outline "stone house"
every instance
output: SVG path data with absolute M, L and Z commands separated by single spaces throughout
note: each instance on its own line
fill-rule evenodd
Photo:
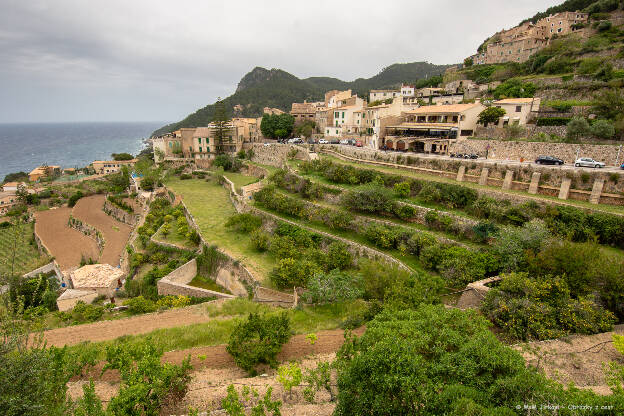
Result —
M 504 109 L 506 112 L 505 116 L 501 117 L 497 125 L 500 127 L 504 127 L 510 124 L 526 125 L 530 117 L 531 113 L 539 111 L 541 99 L 539 98 L 511 98 L 495 101 L 491 105 Z
M 33 182 L 37 181 L 42 178 L 46 177 L 57 176 L 61 174 L 61 166 L 50 166 L 42 165 L 32 170 L 29 174 L 29 181 Z
M 58 308 L 60 312 L 71 310 L 75 307 L 78 302 L 81 301 L 87 304 L 91 303 L 98 297 L 98 293 L 94 290 L 89 290 L 67 289 L 58 297 L 56 301 Z
M 115 291 L 122 286 L 124 278 L 124 272 L 119 268 L 106 264 L 94 264 L 83 266 L 69 273 L 69 279 L 71 288 L 86 291 L 95 291 L 98 295 L 102 295 L 110 298 L 114 297 Z
M 93 161 L 91 164 L 96 174 L 110 174 L 119 172 L 123 166 L 132 167 L 139 159 L 130 159 L 132 160 L 114 161 Z

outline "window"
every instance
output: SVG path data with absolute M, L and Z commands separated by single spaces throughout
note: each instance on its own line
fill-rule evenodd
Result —
M 198 137 L 198 143 L 201 144 L 201 137 Z
M 335 118 L 339 118 L 339 112 L 335 112 L 334 116 Z
M 210 153 L 208 152 L 210 152 L 210 148 L 208 147 L 206 147 L 206 152 Z
M 172 148 L 172 142 L 169 142 L 169 147 Z
M 193 151 L 192 146 L 189 146 L 189 151 L 192 152 Z
M 561 33 L 562 32 L 562 28 L 560 28 L 556 31 L 559 33 Z
M 199 150 L 200 154 L 202 152 L 202 148 L 200 145 Z
M 342 117 L 344 120 L 345 116 L 345 112 L 342 112 Z

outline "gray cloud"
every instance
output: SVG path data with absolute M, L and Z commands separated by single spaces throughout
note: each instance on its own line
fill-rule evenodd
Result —
M 279 67 L 300 77 L 331 76 L 347 80 L 374 75 L 383 67 L 396 62 L 427 61 L 440 64 L 459 62 L 474 51 L 481 41 L 498 30 L 513 26 L 521 20 L 558 2 L 554 1 L 524 0 L 501 7 L 501 1 L 477 0 L 466 2 L 455 0 L 356 0 L 303 2 L 288 0 L 214 2 L 210 1 L 116 0 L 105 1 L 57 0 L 0 0 L 0 93 L 0 122 L 28 121 L 176 120 L 202 106 L 233 93 L 240 78 L 255 66 Z

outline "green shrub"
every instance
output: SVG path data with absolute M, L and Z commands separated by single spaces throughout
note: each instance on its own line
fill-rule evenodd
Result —
M 522 413 L 513 411 L 519 403 L 539 407 L 540 403 L 557 403 L 565 407 L 576 402 L 607 403 L 612 399 L 602 399 L 594 394 L 571 389 L 569 392 L 550 381 L 542 374 L 527 367 L 521 353 L 503 345 L 489 329 L 489 323 L 475 312 L 467 312 L 431 305 L 422 305 L 414 310 L 384 311 L 367 324 L 366 332 L 358 339 L 348 339 L 338 354 L 337 372 L 338 400 L 334 414 L 339 416 L 357 414 L 416 415 L 513 415 Z
M 365 212 L 379 214 L 391 213 L 393 211 L 394 203 L 392 193 L 387 189 L 380 186 L 372 185 L 364 185 L 353 190 L 345 192 L 342 197 L 341 202 L 347 209 L 359 212 Z
M 192 179 L 192 176 L 193 175 L 184 173 L 180 175 L 180 179 L 183 180 L 187 180 Z
M 317 273 L 308 280 L 307 285 L 307 289 L 302 296 L 306 302 L 318 304 L 335 302 L 360 298 L 363 294 L 362 279 L 359 275 L 352 275 L 335 269 L 325 273 Z
M 233 172 L 238 172 L 242 168 L 242 164 L 241 160 L 235 157 L 228 155 L 222 155 L 224 154 L 216 156 L 213 162 L 213 166 L 223 168 L 224 171 Z
M 126 301 L 124 305 L 128 307 L 128 311 L 132 314 L 138 314 L 154 312 L 158 309 L 156 303 L 148 299 L 146 299 L 142 296 L 137 296 L 139 297 L 132 298 Z
M 566 125 L 572 120 L 571 118 L 563 117 L 553 117 L 543 118 L 543 117 L 537 119 L 536 124 L 538 126 L 562 126 Z
M 118 395 L 112 397 L 107 408 L 107 413 L 114 415 L 158 415 L 166 404 L 173 403 L 183 398 L 191 378 L 190 373 L 192 368 L 190 364 L 190 356 L 184 359 L 181 366 L 168 363 L 160 363 L 163 352 L 148 340 L 141 343 L 117 343 L 106 347 L 106 358 L 107 362 L 103 370 L 118 370 L 121 377 L 121 382 Z
M 262 315 L 255 313 L 250 313 L 246 320 L 240 322 L 232 332 L 228 344 L 226 348 L 229 354 L 233 357 L 236 364 L 252 376 L 256 374 L 256 367 L 260 364 L 268 364 L 275 369 L 277 363 L 276 358 L 282 347 L 291 337 L 290 321 L 286 313 L 282 313 L 278 315 Z
M 318 265 L 308 260 L 301 260 L 290 258 L 282 258 L 270 274 L 271 281 L 277 288 L 301 287 L 305 286 L 310 277 L 321 271 Z
M 589 298 L 571 299 L 568 286 L 563 278 L 551 277 L 529 278 L 527 273 L 513 273 L 504 276 L 499 285 L 488 292 L 481 308 L 482 312 L 493 322 L 514 337 L 522 340 L 558 338 L 566 334 L 578 332 L 588 334 L 608 331 L 612 328 L 615 318 L 612 313 L 605 310 Z
M 104 312 L 104 307 L 96 305 L 86 304 L 82 301 L 78 301 L 72 310 L 71 314 L 73 319 L 77 322 L 94 322 L 99 320 L 103 316 Z
M 264 231 L 260 229 L 255 229 L 257 230 L 252 231 L 250 235 L 250 241 L 253 248 L 260 252 L 266 251 L 269 247 L 270 235 Z
M 68 207 L 74 207 L 78 200 L 82 198 L 85 195 L 81 192 L 83 191 L 78 191 L 73 194 L 70 197 L 68 201 Z
M 326 250 L 327 254 L 325 262 L 325 266 L 327 270 L 331 270 L 336 269 L 344 270 L 352 267 L 353 263 L 353 256 L 349 250 L 349 247 L 345 243 L 336 241 L 329 244 Z
M 533 97 L 536 90 L 536 86 L 531 83 L 526 83 L 516 78 L 510 79 L 497 86 L 493 93 L 495 99 L 508 98 L 514 98 Z
M 375 245 L 383 249 L 390 249 L 395 247 L 398 235 L 398 233 L 396 229 L 392 227 L 382 224 L 376 222 L 372 222 L 365 228 L 364 233 L 365 237 Z
M 232 227 L 235 231 L 243 233 L 249 233 L 261 227 L 262 225 L 262 218 L 258 216 L 252 214 L 247 213 L 237 214 L 230 216 L 224 225 L 227 227 Z
M 601 139 L 606 139 L 604 140 L 612 139 L 615 135 L 615 129 L 614 125 L 610 122 L 606 120 L 596 120 L 591 126 L 590 130 L 592 135 Z
M 410 196 L 411 191 L 410 184 L 407 182 L 402 182 L 394 185 L 394 189 L 395 195 L 399 198 L 406 198 Z
M 399 218 L 405 221 L 415 218 L 417 215 L 417 209 L 413 206 L 405 204 L 395 204 L 394 209 L 394 214 Z

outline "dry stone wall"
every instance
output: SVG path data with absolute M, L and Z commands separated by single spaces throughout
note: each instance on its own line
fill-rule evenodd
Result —
M 294 158 L 302 160 L 308 160 L 309 156 L 307 151 L 304 147 L 276 143 L 272 143 L 268 146 L 261 144 L 254 144 L 252 148 L 254 153 L 251 161 L 258 163 L 271 166 L 280 167 L 285 163 L 292 149 L 298 150 Z
M 120 222 L 133 226 L 139 221 L 140 215 L 128 212 L 115 205 L 106 199 L 103 206 L 102 210 L 108 215 L 112 217 Z
M 197 264 L 194 258 L 158 281 L 157 286 L 159 295 L 180 295 L 194 297 L 207 297 L 230 298 L 235 298 L 236 296 L 220 292 L 194 287 L 188 285 L 197 274 Z
M 105 243 L 105 241 L 100 231 L 94 227 L 79 220 L 70 215 L 68 222 L 68 226 L 75 229 L 80 232 L 89 237 L 93 239 L 96 243 L 100 254 L 102 253 Z

